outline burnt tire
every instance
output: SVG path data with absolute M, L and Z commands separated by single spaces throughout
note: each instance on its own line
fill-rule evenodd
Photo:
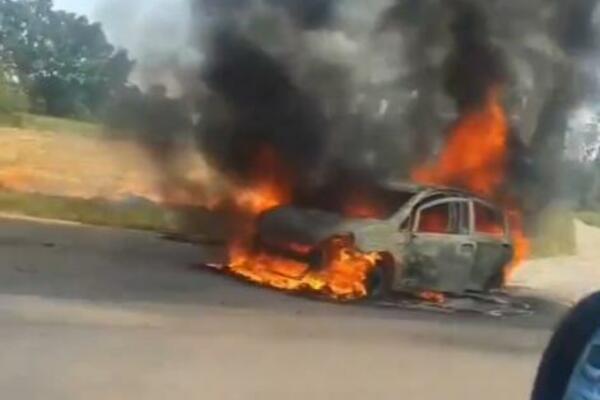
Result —
M 368 274 L 366 281 L 367 299 L 380 300 L 388 298 L 391 293 L 391 285 L 392 275 L 390 267 L 383 265 L 379 265 Z

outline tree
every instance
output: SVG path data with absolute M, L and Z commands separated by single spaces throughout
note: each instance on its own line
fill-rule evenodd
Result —
M 28 103 L 27 96 L 21 84 L 17 70 L 10 53 L 6 52 L 0 48 L 0 116 L 5 115 L 9 115 L 18 111 L 25 111 L 28 107 Z
M 114 47 L 108 43 L 100 24 L 90 24 L 87 18 L 70 13 L 52 10 L 52 0 L 0 0 L 0 42 L 5 50 L 12 53 L 19 77 L 28 90 L 32 103 L 39 111 L 53 115 L 87 118 L 97 115 L 102 105 L 114 90 L 118 89 L 124 85 L 133 65 L 124 51 L 115 51 Z

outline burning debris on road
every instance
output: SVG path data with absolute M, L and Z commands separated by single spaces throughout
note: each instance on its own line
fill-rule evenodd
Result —
M 254 251 L 248 250 L 242 243 L 239 247 L 234 244 L 230 254 L 230 261 L 228 268 L 231 272 L 256 283 L 273 287 L 281 290 L 323 294 L 338 300 L 350 300 L 365 297 L 367 293 L 366 283 L 370 274 L 377 265 L 381 258 L 378 253 L 365 253 L 358 251 L 349 237 L 333 237 L 324 246 L 321 270 L 313 271 L 308 263 L 272 254 L 262 250 Z

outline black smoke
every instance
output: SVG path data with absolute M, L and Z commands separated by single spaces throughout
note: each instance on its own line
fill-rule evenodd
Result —
M 456 1 L 454 7 L 454 19 L 450 27 L 453 40 L 453 47 L 445 66 L 445 88 L 448 95 L 456 101 L 460 113 L 477 107 L 483 104 L 490 89 L 495 86 L 500 87 L 506 85 L 509 75 L 502 51 L 492 44 L 486 16 L 481 8 L 475 3 L 468 1 Z
M 562 23 L 560 35 L 563 47 L 570 53 L 577 53 L 588 52 L 593 49 L 597 43 L 597 31 L 594 22 L 594 17 L 598 4 L 598 0 L 568 0 L 563 3 L 564 22 Z
M 223 170 L 239 180 L 252 177 L 257 162 L 256 157 L 266 148 L 275 152 L 284 163 L 287 169 L 293 171 L 294 178 L 304 181 L 312 171 L 319 166 L 326 142 L 328 130 L 325 119 L 315 101 L 293 82 L 284 65 L 258 46 L 235 32 L 222 30 L 215 33 L 208 62 L 202 75 L 204 81 L 215 97 L 222 102 L 222 111 L 228 116 L 223 120 L 214 119 L 214 115 L 206 115 L 205 123 L 200 125 L 200 139 L 205 154 Z
M 291 19 L 302 29 L 310 30 L 315 29 L 320 29 L 329 26 L 333 21 L 338 0 L 266 0 L 264 3 L 270 7 L 280 9 L 286 12 Z M 211 16 L 220 15 L 220 16 L 229 15 L 240 13 L 257 6 L 258 2 L 255 0 L 192 0 L 193 4 L 197 10 Z
M 444 139 L 444 129 L 457 117 L 483 104 L 490 87 L 504 86 L 508 98 L 519 104 L 531 104 L 546 97 L 554 79 L 557 88 L 573 87 L 556 80 L 555 72 L 569 55 L 553 58 L 562 48 L 568 54 L 593 45 L 594 30 L 590 22 L 596 0 L 532 0 L 536 5 L 523 5 L 521 0 L 494 1 L 482 0 L 374 0 L 369 2 L 330 0 L 189 0 L 193 14 L 190 44 L 203 60 L 191 72 L 187 70 L 181 100 L 151 99 L 129 109 L 137 110 L 142 132 L 153 153 L 173 148 L 170 138 L 192 129 L 200 150 L 217 169 L 238 182 L 246 183 L 255 177 L 256 157 L 265 148 L 274 151 L 292 174 L 296 187 L 306 186 L 317 174 L 320 180 L 342 181 L 347 186 L 347 175 L 366 175 L 375 180 L 383 176 L 406 177 L 410 175 L 410 167 L 431 157 Z M 515 159 L 510 162 L 517 176 L 530 166 L 528 155 L 533 129 L 528 124 L 521 133 L 520 116 L 513 118 L 511 147 Z M 542 70 L 539 79 L 535 75 L 528 92 L 513 82 L 515 60 Z M 510 31 L 521 29 L 524 38 L 543 38 L 539 49 L 522 46 Z M 557 103 L 556 109 L 550 104 L 542 110 L 530 108 L 532 115 L 559 115 L 552 110 L 566 108 Z M 188 120 L 183 128 L 169 125 L 171 113 L 178 121 L 183 112 Z M 399 40 L 380 46 L 379 38 L 392 36 Z M 538 15 L 560 16 L 560 23 Z M 335 178 L 344 167 L 352 173 L 343 172 L 344 179 Z M 168 158 L 159 153 L 156 157 L 162 165 Z M 377 59 L 383 59 L 386 66 L 382 72 Z M 565 99 L 560 91 L 556 91 L 556 99 Z M 164 145 L 154 145 L 162 135 Z M 551 137 L 544 128 L 543 139 Z
M 320 29 L 329 26 L 333 21 L 337 4 L 337 0 L 268 0 L 269 3 L 277 7 L 281 7 L 287 11 L 294 21 L 297 24 L 303 29 L 311 30 L 312 29 Z

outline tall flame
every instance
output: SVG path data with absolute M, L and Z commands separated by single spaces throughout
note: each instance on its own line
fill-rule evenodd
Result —
M 495 88 L 490 91 L 485 103 L 480 110 L 473 111 L 461 117 L 455 125 L 451 132 L 445 147 L 436 164 L 426 166 L 416 169 L 413 173 L 413 179 L 418 182 L 426 184 L 443 185 L 465 188 L 484 197 L 493 197 L 505 181 L 505 167 L 507 155 L 508 134 L 509 132 L 507 118 L 500 102 L 500 90 Z
M 417 182 L 425 184 L 450 186 L 463 188 L 486 198 L 497 199 L 506 181 L 506 170 L 508 155 L 509 126 L 507 117 L 501 102 L 501 90 L 497 87 L 489 89 L 485 103 L 479 109 L 468 112 L 461 116 L 449 134 L 446 144 L 436 163 L 420 167 L 413 171 L 412 178 Z M 508 212 L 515 249 L 513 262 L 506 269 L 506 276 L 508 279 L 520 262 L 528 256 L 530 245 L 524 233 L 522 213 L 505 199 L 501 198 Z

